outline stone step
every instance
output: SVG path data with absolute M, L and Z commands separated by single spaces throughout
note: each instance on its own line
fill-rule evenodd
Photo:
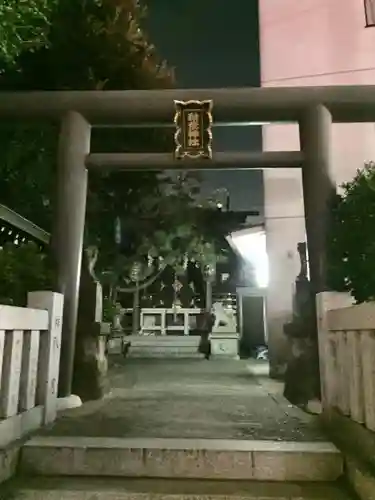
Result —
M 128 353 L 128 357 L 155 358 L 153 357 L 172 358 L 178 357 L 181 358 L 201 358 L 203 355 L 198 353 L 198 348 L 200 341 L 200 336 L 187 336 L 183 335 L 179 336 L 174 335 L 158 336 L 148 335 L 150 336 L 141 335 L 139 336 L 130 336 L 125 339 L 130 342 L 130 347 Z
M 34 438 L 27 442 L 22 450 L 20 460 L 21 471 L 30 474 L 53 476 L 89 476 L 161 478 L 278 481 L 335 481 L 343 473 L 343 463 L 341 455 L 333 444 L 325 442 L 281 442 L 269 441 L 197 439 L 132 438 L 50 437 L 44 436 Z
M 143 346 L 141 347 L 132 347 L 129 349 L 127 357 L 130 358 L 166 358 L 164 359 L 173 358 L 198 359 L 202 358 L 202 354 L 198 353 L 195 348 L 184 347 L 184 348 L 172 346 L 167 346 L 163 347 L 159 346 Z
M 215 481 L 179 480 L 116 479 L 110 478 L 103 479 L 89 478 L 56 478 L 34 477 L 8 487 L 9 498 L 28 500 L 350 500 L 343 485 L 339 483 L 289 483 L 234 481 Z

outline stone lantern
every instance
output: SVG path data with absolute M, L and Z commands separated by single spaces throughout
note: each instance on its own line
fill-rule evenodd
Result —
M 206 298 L 205 305 L 206 311 L 210 311 L 212 307 L 212 284 L 215 282 L 216 278 L 216 265 L 214 264 L 206 264 L 203 269 L 203 275 L 206 285 Z
M 132 325 L 132 335 L 138 335 L 140 328 L 140 301 L 139 282 L 141 278 L 142 264 L 137 261 L 133 263 L 130 274 L 130 280 L 134 283 L 136 288 L 134 292 L 133 299 L 133 304 Z

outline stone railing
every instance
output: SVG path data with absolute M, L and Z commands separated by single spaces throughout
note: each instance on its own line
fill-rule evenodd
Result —
M 153 335 L 161 336 L 170 335 L 189 335 L 191 328 L 191 319 L 196 320 L 197 316 L 202 315 L 202 310 L 198 308 L 141 308 L 140 313 L 140 329 L 139 334 L 144 336 Z M 121 309 L 121 315 L 129 315 L 130 321 L 133 309 Z
M 375 302 L 353 305 L 353 301 L 348 295 L 330 292 L 325 292 L 317 295 L 317 303 L 322 394 L 323 409 L 337 409 L 344 415 L 356 422 L 362 424 L 370 430 L 375 432 Z
M 56 417 L 57 405 L 57 392 L 61 337 L 63 302 L 63 296 L 57 293 L 49 292 L 30 292 L 28 296 L 28 303 L 26 308 L 0 305 L 0 447 L 14 441 L 46 424 L 53 422 Z

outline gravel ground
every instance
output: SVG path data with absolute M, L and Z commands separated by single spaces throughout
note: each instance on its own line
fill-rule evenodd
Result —
M 133 437 L 241 439 L 304 441 L 317 441 L 326 439 L 317 428 L 313 417 L 290 405 L 270 383 L 253 375 L 249 361 L 185 359 L 118 359 L 113 364 L 111 371 L 112 393 L 102 401 L 89 403 L 60 417 L 52 427 L 44 431 L 43 434 L 64 436 Z

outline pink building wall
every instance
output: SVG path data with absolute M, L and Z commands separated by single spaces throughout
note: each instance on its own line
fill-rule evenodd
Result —
M 261 69 L 262 86 L 268 87 L 283 86 L 360 85 L 375 84 L 375 28 L 365 28 L 364 4 L 362 0 L 259 0 Z M 264 171 L 266 229 L 267 233 L 267 246 L 270 262 L 270 280 L 267 299 L 268 332 L 271 361 L 272 365 L 282 365 L 287 351 L 282 325 L 291 318 L 294 281 L 299 269 L 299 259 L 296 250 L 297 242 L 305 240 L 304 214 L 300 171 L 283 169 Z M 375 159 L 375 124 L 335 124 L 333 128 L 333 177 L 338 185 L 352 178 L 355 172 L 366 160 Z M 269 125 L 263 127 L 264 150 L 292 150 L 299 149 L 298 127 L 292 125 Z

